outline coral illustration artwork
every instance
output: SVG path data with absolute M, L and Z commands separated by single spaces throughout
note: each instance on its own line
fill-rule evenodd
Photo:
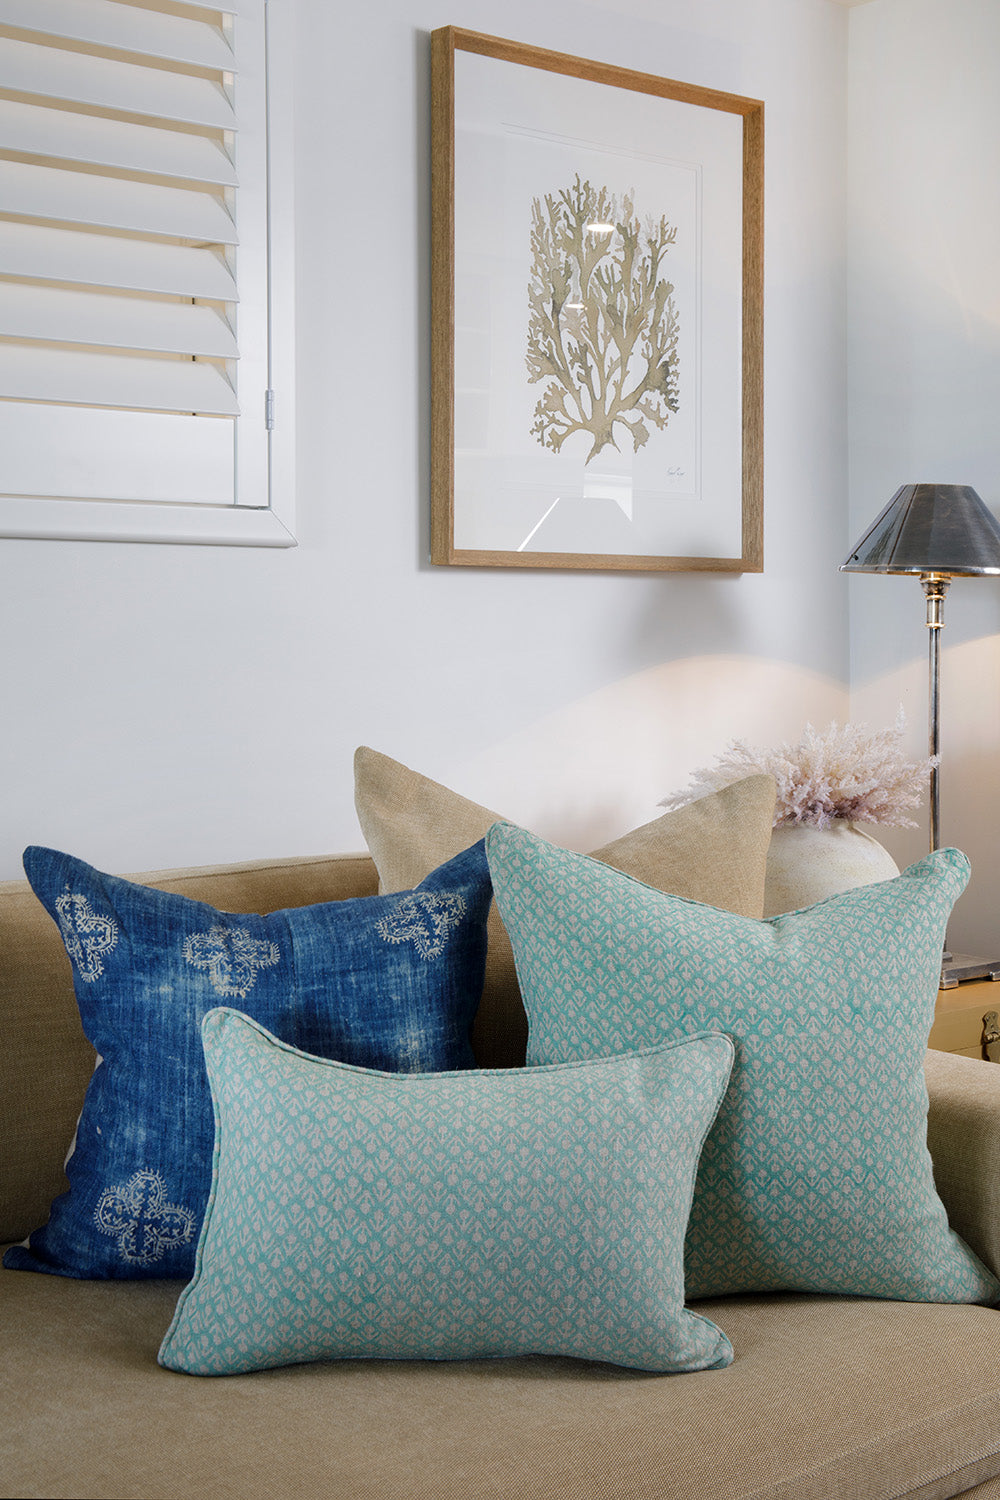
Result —
M 634 453 L 647 443 L 652 428 L 663 430 L 679 406 L 679 322 L 672 283 L 663 273 L 663 265 L 678 232 L 664 216 L 639 220 L 631 194 L 618 198 L 605 187 L 594 187 L 577 174 L 571 186 L 532 200 L 527 363 L 529 383 L 547 382 L 534 410 L 533 435 L 542 446 L 558 453 L 567 439 L 580 432 L 591 442 L 587 464 L 609 445 L 618 450 L 620 438 L 631 442 Z

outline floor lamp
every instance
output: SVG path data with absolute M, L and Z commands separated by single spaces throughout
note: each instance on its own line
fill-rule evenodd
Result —
M 929 636 L 929 755 L 939 755 L 940 683 L 939 633 L 943 627 L 943 603 L 952 578 L 1000 575 L 1000 524 L 971 487 L 958 485 L 919 484 L 902 486 L 851 551 L 840 571 L 919 576 L 926 599 L 926 620 Z M 946 947 L 942 968 L 941 987 L 951 987 L 967 979 L 1000 979 L 1000 959 L 984 960 L 949 953 Z M 938 849 L 940 825 L 939 770 L 936 765 L 930 776 L 930 849 Z

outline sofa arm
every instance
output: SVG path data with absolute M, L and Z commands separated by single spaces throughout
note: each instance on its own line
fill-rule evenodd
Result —
M 929 1092 L 928 1145 L 933 1161 L 935 1181 L 953 1228 L 996 1275 L 1000 1275 L 1000 1065 L 954 1054 L 928 1050 L 924 1068 Z

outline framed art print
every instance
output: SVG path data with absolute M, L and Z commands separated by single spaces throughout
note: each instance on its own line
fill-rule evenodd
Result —
M 432 34 L 432 562 L 457 565 L 583 569 L 760 571 L 762 567 L 762 288 L 763 105 L 757 101 L 448 27 Z

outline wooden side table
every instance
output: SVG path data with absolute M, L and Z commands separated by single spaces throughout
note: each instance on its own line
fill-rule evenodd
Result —
M 933 1049 L 983 1059 L 984 1017 L 989 1011 L 1000 1012 L 1000 981 L 971 981 L 939 992 L 928 1045 Z

